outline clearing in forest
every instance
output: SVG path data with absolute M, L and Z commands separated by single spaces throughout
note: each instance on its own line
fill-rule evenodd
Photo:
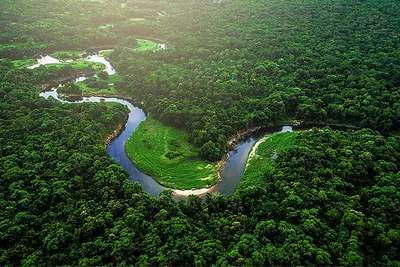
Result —
M 182 130 L 166 126 L 160 122 L 150 118 L 148 118 L 141 123 L 126 143 L 126 150 L 128 155 L 138 169 L 145 173 L 149 174 L 161 184 L 167 187 L 175 189 L 197 189 L 209 187 L 218 181 L 217 171 L 218 167 L 216 163 L 210 163 L 200 158 L 199 153 L 200 149 L 195 147 L 189 143 L 187 134 Z

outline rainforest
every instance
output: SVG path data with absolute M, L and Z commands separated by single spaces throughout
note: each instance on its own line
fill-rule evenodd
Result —
M 400 21 L 398 0 L 81 0 L 0 0 L 0 266 L 244 266 L 400 266 Z

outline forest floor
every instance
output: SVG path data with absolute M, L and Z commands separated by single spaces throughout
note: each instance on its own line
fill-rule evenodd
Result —
M 199 149 L 189 143 L 187 134 L 183 131 L 172 127 L 168 127 L 156 120 L 148 118 L 141 123 L 126 143 L 126 150 L 128 155 L 138 169 L 150 175 L 161 184 L 167 187 L 177 189 L 198 189 L 210 187 L 219 181 L 218 174 L 218 163 L 210 163 L 200 158 L 199 153 Z
M 271 174 L 274 169 L 276 165 L 275 160 L 280 151 L 285 150 L 293 146 L 297 135 L 300 133 L 298 132 L 286 132 L 284 133 L 278 133 L 271 135 L 266 136 L 259 140 L 253 147 L 249 155 L 246 167 L 240 182 L 236 190 L 236 194 L 247 187 L 251 186 L 265 185 L 265 179 Z

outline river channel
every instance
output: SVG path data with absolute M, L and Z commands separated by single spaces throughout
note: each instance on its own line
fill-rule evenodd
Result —
M 127 106 L 130 110 L 124 129 L 117 138 L 116 138 L 107 146 L 109 155 L 125 170 L 129 173 L 129 179 L 133 182 L 138 182 L 146 192 L 157 198 L 161 192 L 167 189 L 161 185 L 151 177 L 139 171 L 134 165 L 127 155 L 125 148 L 125 143 L 142 121 L 146 119 L 146 116 L 142 109 L 136 107 L 131 103 L 123 99 L 108 97 L 86 97 L 74 102 L 67 101 L 59 97 L 56 86 L 49 91 L 40 93 L 40 96 L 47 98 L 52 97 L 64 103 L 101 102 L 117 102 Z M 233 194 L 239 182 L 245 168 L 249 153 L 254 144 L 263 136 L 279 132 L 293 131 L 291 126 L 285 126 L 278 129 L 274 129 L 248 138 L 238 143 L 235 150 L 229 152 L 228 158 L 220 175 L 221 179 L 218 183 L 210 188 L 194 190 L 178 190 L 172 189 L 175 198 L 180 198 L 193 194 L 202 196 L 207 193 L 218 192 L 228 196 Z M 115 74 L 115 70 L 107 60 L 100 55 L 101 51 L 97 53 L 89 56 L 83 59 L 93 62 L 98 62 L 103 63 L 106 67 L 105 71 L 110 75 Z M 29 68 L 34 68 L 44 64 L 53 64 L 62 62 L 48 56 L 42 56 L 37 59 L 38 63 Z M 72 81 L 83 81 L 89 77 L 78 77 Z

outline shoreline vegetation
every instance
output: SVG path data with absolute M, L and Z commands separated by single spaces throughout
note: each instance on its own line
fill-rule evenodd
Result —
M 95 70 L 87 69 L 86 70 L 74 73 L 74 74 L 66 76 L 67 77 L 55 78 L 51 79 L 45 83 L 44 82 L 41 86 L 41 92 L 43 92 L 51 90 L 52 88 L 56 87 L 60 84 L 63 84 L 70 81 L 82 76 L 86 76 L 93 75 L 95 74 Z
M 32 58 L 37 58 L 43 54 L 49 54 L 55 58 L 64 60 L 67 59 L 76 59 L 78 53 L 81 57 L 85 57 L 91 54 L 102 50 L 115 49 L 116 44 L 112 45 L 93 46 L 86 48 L 83 52 L 77 51 L 48 51 L 41 54 L 37 54 Z M 59 77 L 51 79 L 41 85 L 40 91 L 43 92 L 48 91 L 57 86 L 83 76 L 92 76 L 96 73 L 95 69 L 86 68 L 73 74 L 63 77 Z M 86 86 L 82 86 L 82 82 L 78 82 L 77 85 L 81 87 L 83 92 L 82 96 L 85 97 L 91 96 L 108 97 L 116 97 L 130 101 L 137 105 L 143 105 L 132 98 L 122 94 L 113 92 L 109 93 L 103 90 L 100 92 L 96 92 L 97 89 Z M 149 42 L 163 42 L 163 41 L 153 38 L 137 37 L 138 43 L 136 48 L 137 52 L 141 52 L 155 49 L 153 48 L 158 46 L 158 43 L 155 45 L 149 45 Z M 26 60 L 16 60 L 12 62 L 18 67 L 27 67 L 35 63 L 33 59 L 28 59 Z M 60 64 L 48 65 L 49 66 L 54 66 L 71 65 L 72 62 L 64 62 Z M 80 96 L 73 94 L 65 94 L 62 96 L 67 98 L 74 97 Z M 107 80 L 115 80 L 115 74 L 110 76 Z M 88 62 L 91 64 L 103 64 Z
M 299 132 L 293 131 L 295 132 L 283 132 L 265 136 L 256 142 L 253 146 L 248 156 L 245 169 L 241 179 L 236 189 L 234 194 L 240 194 L 245 189 L 251 186 L 260 186 L 265 183 L 265 180 L 271 175 L 275 168 L 276 164 L 275 160 L 278 156 L 280 151 L 288 149 L 292 147 Z
M 114 131 L 107 136 L 104 142 L 105 147 L 107 148 L 108 145 L 115 139 L 120 135 L 125 128 L 126 121 L 128 120 L 128 116 L 127 114 L 126 118 L 123 123 L 117 125 L 117 126 Z

